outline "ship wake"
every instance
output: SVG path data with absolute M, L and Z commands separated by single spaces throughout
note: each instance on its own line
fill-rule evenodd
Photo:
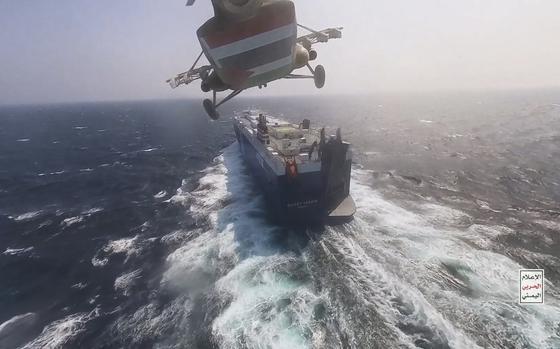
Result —
M 155 337 L 158 347 L 283 348 L 397 347 L 448 348 L 505 347 L 552 348 L 559 346 L 560 298 L 554 290 L 547 294 L 546 304 L 534 308 L 517 305 L 517 274 L 521 266 L 507 256 L 491 251 L 497 236 L 513 233 L 507 227 L 474 225 L 466 214 L 431 202 L 419 203 L 388 201 L 370 186 L 371 172 L 355 168 L 352 180 L 352 194 L 359 208 L 355 220 L 343 226 L 320 229 L 288 229 L 267 222 L 262 198 L 242 160 L 236 144 L 232 144 L 202 173 L 193 191 L 192 184 L 185 183 L 169 201 L 182 206 L 197 220 L 197 229 L 173 232 L 161 238 L 162 244 L 180 244 L 167 256 L 167 267 L 159 286 L 159 293 L 172 295 L 173 299 L 165 303 L 156 300 L 139 308 L 136 314 L 119 318 L 114 327 L 127 344 L 145 343 Z

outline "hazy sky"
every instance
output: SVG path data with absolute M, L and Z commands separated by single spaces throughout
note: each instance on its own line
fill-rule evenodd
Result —
M 266 90 L 254 89 L 249 93 L 263 95 L 332 93 L 369 93 L 392 91 L 417 91 L 446 89 L 523 88 L 560 86 L 560 0 L 357 0 L 353 1 L 313 0 L 297 0 L 298 22 L 318 29 L 340 25 L 345 26 L 344 39 L 318 47 L 319 57 L 317 63 L 323 64 L 327 71 L 327 85 L 322 91 L 316 91 L 311 80 L 273 82 Z M 212 14 L 210 0 L 199 0 L 193 8 L 184 7 L 186 0 L 0 0 L 0 104 L 19 103 L 192 97 L 202 96 L 198 84 L 173 90 L 169 89 L 164 80 L 187 69 L 200 51 L 194 31 Z

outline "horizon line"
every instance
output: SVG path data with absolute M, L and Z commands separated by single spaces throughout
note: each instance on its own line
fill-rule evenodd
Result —
M 235 99 L 243 99 L 306 98 L 351 97 L 391 96 L 404 95 L 417 95 L 450 94 L 502 93 L 550 91 L 550 92 L 558 90 L 560 93 L 560 85 L 558 86 L 526 87 L 494 88 L 470 88 L 448 89 L 414 90 L 389 90 L 366 93 L 336 93 L 314 94 L 280 94 L 275 96 L 257 95 L 243 96 L 243 94 Z M 89 99 L 70 101 L 35 101 L 19 103 L 4 103 L 0 102 L 0 107 L 50 106 L 61 105 L 90 104 L 121 103 L 153 102 L 172 101 L 185 101 L 204 100 L 204 95 L 197 97 L 191 95 L 183 97 L 170 97 L 126 99 L 110 99 L 88 100 Z

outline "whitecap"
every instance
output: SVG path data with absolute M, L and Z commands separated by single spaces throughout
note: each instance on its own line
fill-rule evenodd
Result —
M 99 258 L 98 256 L 94 256 L 91 261 L 92 265 L 95 267 L 103 267 L 108 264 L 109 261 L 108 258 Z
M 132 238 L 127 238 L 118 240 L 110 241 L 103 249 L 106 253 L 113 254 L 125 253 L 129 255 L 135 254 L 138 250 L 136 247 L 137 242 L 138 242 L 140 237 L 136 236 Z
M 35 248 L 33 247 L 28 247 L 26 248 L 22 248 L 16 249 L 8 248 L 2 253 L 5 255 L 16 256 L 25 254 L 33 250 Z
M 15 141 L 20 142 L 28 142 L 32 139 L 26 138 L 21 138 L 23 139 L 18 139 Z
M 134 286 L 141 275 L 142 271 L 140 268 L 131 272 L 123 274 L 115 279 L 114 285 L 114 289 L 123 293 L 123 295 L 128 296 L 130 295 L 131 290 Z
M 87 285 L 87 283 L 79 282 L 81 283 L 77 283 L 71 286 L 71 288 L 80 290 L 84 289 Z
M 98 251 L 91 261 L 92 265 L 96 267 L 102 267 L 106 265 L 109 261 L 109 256 L 119 254 L 126 254 L 125 263 L 132 257 L 137 255 L 141 253 L 141 247 L 139 244 L 139 236 L 134 236 L 136 237 L 116 240 L 111 241 L 106 244 L 102 249 Z
M 68 316 L 60 320 L 55 321 L 45 327 L 40 335 L 32 341 L 26 344 L 22 349 L 34 349 L 38 348 L 49 349 L 61 348 L 67 346 L 76 337 L 85 331 L 87 323 L 91 320 L 96 317 L 97 310 L 95 310 L 90 313 L 79 313 Z
M 548 229 L 560 232 L 560 224 L 558 221 L 540 220 L 536 220 L 535 223 L 544 227 L 547 229 Z
M 154 198 L 159 199 L 164 198 L 167 194 L 168 193 L 164 190 L 161 191 L 154 195 Z
M 119 334 L 119 337 L 124 339 L 130 348 L 140 347 L 145 346 L 146 340 L 152 341 L 158 338 L 163 338 L 163 345 L 154 345 L 154 348 L 194 348 L 198 346 L 195 338 L 184 334 L 189 332 L 191 325 L 189 322 L 192 309 L 192 304 L 191 300 L 183 296 L 179 296 L 163 308 L 159 304 L 151 303 L 140 307 L 132 314 L 118 318 L 112 326 L 112 331 Z M 169 343 L 177 342 L 176 346 Z
M 177 244 L 190 240 L 192 237 L 200 235 L 202 231 L 201 229 L 195 229 L 197 230 L 186 231 L 182 231 L 184 230 L 177 231 L 167 234 L 162 237 L 161 236 L 161 241 L 163 244 L 170 245 Z
M 35 211 L 29 212 L 19 215 L 12 219 L 19 222 L 20 221 L 26 221 L 31 220 L 39 216 L 44 212 L 40 210 L 39 211 Z
M 62 226 L 67 227 L 81 222 L 85 219 L 84 218 L 83 216 L 75 216 L 77 217 L 72 217 L 64 219 L 61 224 Z
M 103 208 L 95 207 L 93 208 L 92 208 L 82 212 L 83 215 L 85 215 L 89 216 L 103 211 Z

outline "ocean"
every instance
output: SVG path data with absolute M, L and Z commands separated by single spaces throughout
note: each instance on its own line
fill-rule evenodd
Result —
M 560 90 L 536 91 L 480 92 L 321 97 L 239 98 L 224 106 L 219 122 L 208 121 L 199 100 L 85 103 L 0 107 L 0 348 L 505 348 L 560 348 Z M 358 210 L 353 222 L 334 227 L 283 227 L 268 221 L 261 193 L 239 153 L 232 128 L 232 112 L 254 107 L 297 123 L 308 117 L 314 126 L 341 127 L 343 136 L 353 144 L 354 159 L 351 189 Z M 544 269 L 544 303 L 528 305 L 519 303 L 519 269 Z

